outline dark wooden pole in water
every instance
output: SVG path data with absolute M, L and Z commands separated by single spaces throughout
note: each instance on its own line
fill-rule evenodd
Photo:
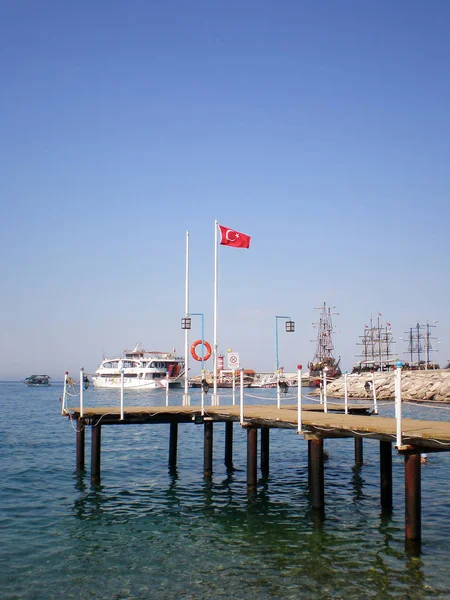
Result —
M 311 441 L 310 438 L 307 442 L 308 446 L 308 486 L 310 489 L 311 485 Z
M 247 487 L 250 489 L 256 489 L 257 483 L 257 430 L 254 426 L 247 429 Z
M 204 425 L 204 477 L 211 477 L 212 473 L 213 463 L 213 422 L 209 420 L 205 420 Z
M 310 439 L 311 469 L 311 483 L 310 488 L 312 509 L 324 510 L 324 468 L 323 445 L 323 439 Z
M 170 422 L 170 430 L 169 453 L 169 468 L 175 468 L 177 463 L 177 450 L 178 428 L 178 422 Z
M 101 443 L 101 424 L 96 424 L 92 426 L 91 447 L 91 481 L 94 483 L 98 483 L 100 480 L 100 465 Z
M 264 477 L 269 474 L 269 452 L 270 430 L 268 427 L 262 427 L 261 430 L 261 471 Z
M 380 498 L 382 511 L 391 512 L 393 507 L 392 466 L 392 446 L 391 442 L 384 441 L 380 441 Z
M 421 537 L 421 461 L 420 452 L 414 448 L 414 450 L 405 452 L 405 537 L 407 541 L 420 541 Z
M 77 422 L 76 439 L 76 470 L 83 470 L 85 466 L 85 422 L 79 419 Z
M 232 468 L 233 462 L 233 421 L 226 421 L 225 426 L 225 458 L 224 462 L 227 469 Z
M 363 463 L 363 439 L 360 437 L 355 437 L 354 441 L 355 453 L 355 464 L 358 465 L 362 465 Z

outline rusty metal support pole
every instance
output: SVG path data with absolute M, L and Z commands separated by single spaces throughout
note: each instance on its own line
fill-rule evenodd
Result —
M 355 453 L 355 464 L 358 465 L 362 465 L 363 463 L 363 439 L 359 437 L 355 437 L 354 441 Z
M 177 463 L 177 451 L 178 429 L 178 422 L 170 422 L 169 457 L 169 468 L 175 468 Z
M 323 439 L 312 439 L 310 448 L 311 460 L 311 485 L 310 489 L 311 497 L 311 504 L 313 509 L 324 511 L 324 467 L 323 444 Z
M 421 538 L 421 463 L 420 452 L 416 450 L 405 452 L 405 540 L 419 542 Z
M 225 426 L 225 458 L 224 462 L 227 469 L 232 468 L 233 462 L 233 421 L 226 421 Z
M 92 426 L 91 447 L 91 483 L 100 483 L 100 466 L 101 444 L 101 424 L 96 424 Z
M 213 421 L 205 420 L 204 425 L 204 477 L 211 477 L 212 473 L 213 465 Z
M 393 507 L 392 467 L 392 442 L 380 441 L 380 495 L 381 507 L 383 512 L 391 512 Z
M 76 437 L 76 470 L 83 470 L 85 466 L 85 425 L 84 421 L 79 419 L 77 422 Z
M 261 464 L 261 471 L 264 476 L 268 476 L 269 472 L 269 449 L 270 435 L 270 431 L 268 427 L 261 427 L 261 459 L 260 457 Z
M 256 489 L 257 483 L 257 429 L 253 427 L 247 428 L 247 489 Z

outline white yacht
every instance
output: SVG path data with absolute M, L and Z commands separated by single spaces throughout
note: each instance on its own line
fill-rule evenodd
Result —
M 104 359 L 92 378 L 95 387 L 102 388 L 121 388 L 121 370 L 124 374 L 124 388 L 135 389 L 163 389 L 167 387 L 177 387 L 181 386 L 184 370 L 184 358 L 175 356 L 175 354 L 156 351 L 146 351 L 141 349 L 139 342 L 133 350 L 124 350 L 124 356 Z

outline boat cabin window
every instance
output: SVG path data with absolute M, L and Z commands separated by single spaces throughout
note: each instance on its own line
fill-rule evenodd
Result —
M 119 361 L 117 360 L 113 360 L 102 363 L 102 368 L 117 369 L 119 369 Z M 122 368 L 134 368 L 139 367 L 139 362 L 135 361 L 125 360 L 126 361 L 122 361 Z
M 148 367 L 160 369 L 165 369 L 167 366 L 168 365 L 164 362 L 151 362 Z
M 118 361 L 110 361 L 103 363 L 102 367 L 105 368 L 118 368 Z

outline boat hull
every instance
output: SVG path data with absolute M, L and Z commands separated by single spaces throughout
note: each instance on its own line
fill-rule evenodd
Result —
M 148 390 L 152 389 L 157 390 L 161 390 L 166 388 L 166 380 L 151 380 L 143 381 L 136 378 L 128 378 L 124 377 L 124 389 L 130 389 L 137 390 L 139 389 Z M 120 375 L 116 377 L 92 377 L 95 388 L 121 389 L 121 380 Z

